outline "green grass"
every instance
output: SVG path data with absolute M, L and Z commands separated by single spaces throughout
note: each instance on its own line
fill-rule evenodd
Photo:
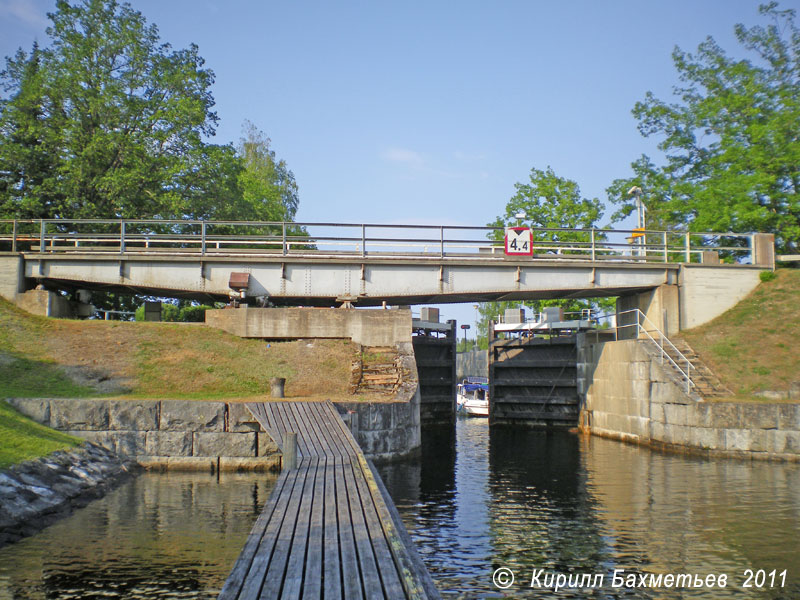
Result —
M 750 295 L 731 309 L 709 323 L 681 334 L 735 395 L 740 399 L 765 390 L 786 391 L 793 381 L 800 381 L 800 354 L 797 349 L 800 338 L 800 269 L 781 269 L 761 278 L 761 283 Z
M 3 401 L 0 401 L 0 452 L 0 469 L 4 469 L 13 464 L 24 461 L 44 456 L 58 450 L 64 450 L 76 447 L 82 444 L 82 440 L 36 423 L 25 417 Z
M 73 383 L 59 366 L 51 362 L 33 360 L 26 358 L 3 354 L 0 359 L 0 396 L 9 397 L 84 397 L 98 395 L 94 389 Z

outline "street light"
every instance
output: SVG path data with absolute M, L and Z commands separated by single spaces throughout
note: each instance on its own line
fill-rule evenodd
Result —
M 464 331 L 464 350 L 466 353 L 467 345 L 467 330 L 471 328 L 469 324 L 463 324 L 459 327 Z
M 637 211 L 637 223 L 634 235 L 638 242 L 639 247 L 639 255 L 642 256 L 646 255 L 646 242 L 645 238 L 646 224 L 646 208 L 641 199 L 642 193 L 643 193 L 641 188 L 637 186 L 633 186 L 628 190 L 627 194 L 634 197 Z
M 523 210 L 519 210 L 514 216 L 517 220 L 517 226 L 521 226 L 521 220 L 525 219 L 527 215 L 525 211 Z
M 475 319 L 476 331 L 475 346 L 477 350 L 478 345 L 478 341 L 477 339 L 478 335 L 479 323 L 479 306 L 480 305 L 476 304 L 472 307 L 475 309 L 476 317 Z

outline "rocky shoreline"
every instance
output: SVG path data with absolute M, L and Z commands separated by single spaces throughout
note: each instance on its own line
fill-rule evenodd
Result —
M 71 451 L 60 451 L 41 458 L 14 465 L 0 473 L 0 547 L 32 534 L 70 513 L 73 509 L 82 507 L 137 474 L 142 469 L 134 460 L 120 456 L 100 446 L 88 442 Z

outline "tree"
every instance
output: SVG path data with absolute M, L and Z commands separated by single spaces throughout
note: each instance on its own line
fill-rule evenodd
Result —
M 216 121 L 210 87 L 214 79 L 194 45 L 179 51 L 160 41 L 157 27 L 147 24 L 142 14 L 115 0 L 85 0 L 75 5 L 59 0 L 55 12 L 48 15 L 53 24 L 46 31 L 53 44 L 48 48 L 16 53 L 0 76 L 4 92 L 9 94 L 0 107 L 0 209 L 4 217 L 119 218 L 165 217 L 179 218 L 197 216 L 191 202 L 201 194 L 189 184 L 216 158 L 231 158 L 233 150 L 206 144 L 202 137 L 214 135 Z
M 244 206 L 253 216 L 253 220 L 282 221 L 293 221 L 299 204 L 298 189 L 293 173 L 288 168 L 284 160 L 279 160 L 270 146 L 271 140 L 249 121 L 245 121 L 243 128 L 244 135 L 240 140 L 237 151 L 243 162 L 243 169 L 239 175 L 238 181 L 242 191 Z
M 633 209 L 623 191 L 634 185 L 641 187 L 648 199 L 649 214 L 661 227 L 683 227 L 693 231 L 726 232 L 773 232 L 779 252 L 796 253 L 800 247 L 800 139 L 800 31 L 795 24 L 795 10 L 779 10 L 776 1 L 759 7 L 759 13 L 771 21 L 769 25 L 748 28 L 740 24 L 735 29 L 737 40 L 753 60 L 732 58 L 710 37 L 700 44 L 695 55 L 674 49 L 673 59 L 681 84 L 673 89 L 678 101 L 670 104 L 658 99 L 650 92 L 632 109 L 642 136 L 660 136 L 659 149 L 665 153 L 665 164 L 657 166 L 644 156 L 632 164 L 634 176 L 614 181 L 607 191 L 611 200 L 622 205 L 614 219 L 621 219 Z
M 591 243 L 591 231 L 603 215 L 600 200 L 581 197 L 579 185 L 574 181 L 560 177 L 548 166 L 546 170 L 532 168 L 527 183 L 515 183 L 516 193 L 508 202 L 502 215 L 498 216 L 489 226 L 500 228 L 517 225 L 518 220 L 515 215 L 522 211 L 526 213 L 524 224 L 534 228 L 532 232 L 534 247 L 549 248 L 549 252 L 562 253 L 576 252 L 569 247 L 580 247 Z M 613 300 L 603 299 L 556 299 L 503 302 L 491 302 L 479 304 L 478 339 L 487 337 L 489 320 L 494 320 L 507 309 L 525 306 L 539 313 L 546 306 L 563 306 L 566 313 L 599 306 L 606 309 L 613 305 Z M 493 239 L 502 240 L 503 230 L 498 229 L 490 234 Z M 597 232 L 594 238 L 599 241 L 603 239 L 602 232 Z

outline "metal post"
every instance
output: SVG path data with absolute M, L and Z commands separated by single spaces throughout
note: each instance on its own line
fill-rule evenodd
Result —
M 691 247 L 690 232 L 687 231 L 685 234 L 685 262 L 690 264 L 691 260 Z
M 440 257 L 443 258 L 445 254 L 444 249 L 444 226 L 440 226 Z
M 283 469 L 292 470 L 297 468 L 297 432 L 285 432 L 284 436 L 283 459 Z
M 201 255 L 206 255 L 206 222 L 202 220 L 201 225 Z
M 362 223 L 361 228 L 361 253 L 362 257 L 366 256 L 366 225 Z
M 43 218 L 40 222 L 40 252 L 43 253 L 45 252 L 45 234 L 46 222 Z
M 668 240 L 667 237 L 667 233 L 665 230 L 662 234 L 663 238 L 662 237 L 663 246 L 664 262 L 667 263 L 668 261 L 668 248 L 667 244 Z
M 757 265 L 756 259 L 755 252 L 756 245 L 755 247 L 755 234 L 750 234 L 748 237 L 748 242 L 750 257 L 751 265 Z
M 121 221 L 120 236 L 120 252 L 121 254 L 125 252 L 125 232 L 126 228 L 125 221 L 123 220 Z
M 594 261 L 596 260 L 596 256 L 595 235 L 595 230 L 596 229 L 592 228 L 591 233 L 591 260 Z
M 18 221 L 14 220 L 12 226 L 12 247 L 11 251 L 16 253 L 17 239 L 17 222 Z
M 284 221 L 282 224 L 282 255 L 286 255 L 288 250 L 287 247 L 287 231 L 286 224 Z

